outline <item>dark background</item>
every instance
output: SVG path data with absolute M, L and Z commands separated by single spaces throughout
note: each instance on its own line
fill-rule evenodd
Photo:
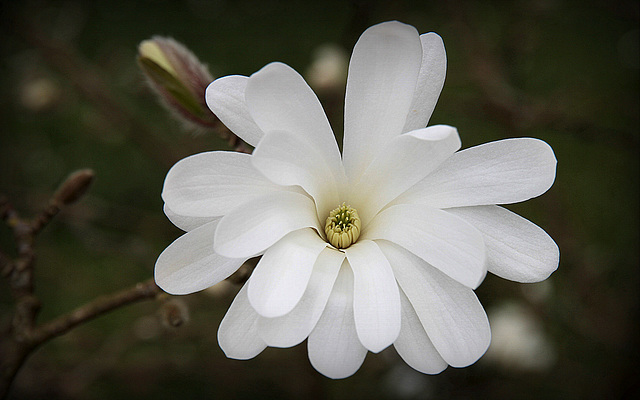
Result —
M 337 382 L 323 377 L 310 367 L 304 343 L 292 349 L 268 349 L 251 361 L 228 360 L 217 345 L 216 330 L 238 287 L 230 284 L 179 299 L 189 310 L 189 323 L 177 329 L 162 325 L 162 301 L 151 301 L 123 308 L 84 325 L 44 345 L 27 361 L 17 378 L 11 399 L 333 398 L 338 399 L 617 399 L 638 392 L 638 67 L 639 5 L 637 1 L 331 1 L 5 1 L 0 1 L 0 189 L 25 216 L 37 213 L 64 177 L 78 168 L 93 168 L 96 182 L 81 202 L 64 210 L 38 238 L 36 292 L 44 304 L 39 320 L 46 321 L 102 294 L 111 293 L 151 277 L 156 256 L 181 233 L 164 218 L 160 193 L 166 171 L 176 160 L 199 151 L 228 148 L 225 142 L 209 132 L 188 132 L 164 110 L 145 85 L 135 60 L 137 43 L 156 34 L 172 36 L 198 54 L 216 76 L 253 73 L 270 61 L 282 61 L 305 73 L 318 47 L 328 42 L 343 47 L 347 55 L 364 28 L 392 18 L 414 25 L 421 32 L 435 31 L 443 37 L 448 55 L 448 72 L 444 90 L 430 124 L 444 123 L 458 127 L 464 147 L 503 138 L 529 136 L 548 141 L 559 159 L 556 183 L 544 196 L 510 208 L 543 227 L 560 245 L 560 268 L 543 284 L 520 284 L 489 276 L 476 292 L 490 315 L 494 337 L 489 353 L 471 368 L 449 368 L 437 376 L 421 375 L 405 365 L 392 348 L 369 356 L 355 376 Z M 13 304 L 5 278 L 0 281 L 0 323 L 8 322 Z M 323 93 L 333 125 L 341 130 L 339 93 Z M 1 226 L 0 247 L 5 254 L 16 255 L 8 228 Z

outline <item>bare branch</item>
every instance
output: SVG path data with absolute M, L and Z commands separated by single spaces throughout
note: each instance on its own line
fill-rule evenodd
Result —
M 15 307 L 11 325 L 0 331 L 0 399 L 5 397 L 18 371 L 29 355 L 41 344 L 55 337 L 63 334 L 83 323 L 98 316 L 129 304 L 156 297 L 162 291 L 152 279 L 137 284 L 132 287 L 113 294 L 102 296 L 68 313 L 40 326 L 36 326 L 36 318 L 41 306 L 40 299 L 34 294 L 35 240 L 38 233 L 55 217 L 62 207 L 75 201 L 85 193 L 93 178 L 93 172 L 89 170 L 80 170 L 70 175 L 60 186 L 42 212 L 32 220 L 22 218 L 5 196 L 0 196 L 0 217 L 13 232 L 18 255 L 14 260 L 0 252 L 0 265 L 3 277 L 7 277 L 15 302 Z
M 14 267 L 14 265 L 11 259 L 2 252 L 0 250 L 0 276 L 2 277 L 6 277 L 10 274 Z
M 54 337 L 59 336 L 69 331 L 73 328 L 87 321 L 106 313 L 127 305 L 144 300 L 154 298 L 159 294 L 164 292 L 156 285 L 154 279 L 152 278 L 146 281 L 138 283 L 131 287 L 113 294 L 102 296 L 72 311 L 38 327 L 32 333 L 31 340 L 36 343 L 42 343 Z
M 31 222 L 31 235 L 35 236 L 40 232 L 61 209 L 63 206 L 71 204 L 80 198 L 86 191 L 92 183 L 94 176 L 94 172 L 89 169 L 82 169 L 74 172 L 65 179 L 51 198 L 46 208 Z

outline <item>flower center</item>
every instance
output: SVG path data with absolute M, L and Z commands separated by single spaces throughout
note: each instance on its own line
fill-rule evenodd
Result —
M 357 240 L 360 235 L 361 225 L 361 221 L 356 210 L 348 205 L 343 204 L 330 212 L 325 224 L 325 232 L 330 243 L 337 248 L 347 248 Z

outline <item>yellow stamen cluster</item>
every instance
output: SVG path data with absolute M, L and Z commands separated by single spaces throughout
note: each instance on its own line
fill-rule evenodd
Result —
M 337 248 L 347 248 L 357 240 L 360 235 L 361 225 L 361 221 L 356 210 L 344 203 L 341 206 L 331 211 L 325 223 L 325 232 L 330 243 Z

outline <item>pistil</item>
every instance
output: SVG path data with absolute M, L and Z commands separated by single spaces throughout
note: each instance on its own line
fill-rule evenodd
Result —
M 334 246 L 340 249 L 347 248 L 357 240 L 360 235 L 361 222 L 357 212 L 353 207 L 343 204 L 330 212 L 325 224 L 325 232 L 327 236 L 327 240 Z

